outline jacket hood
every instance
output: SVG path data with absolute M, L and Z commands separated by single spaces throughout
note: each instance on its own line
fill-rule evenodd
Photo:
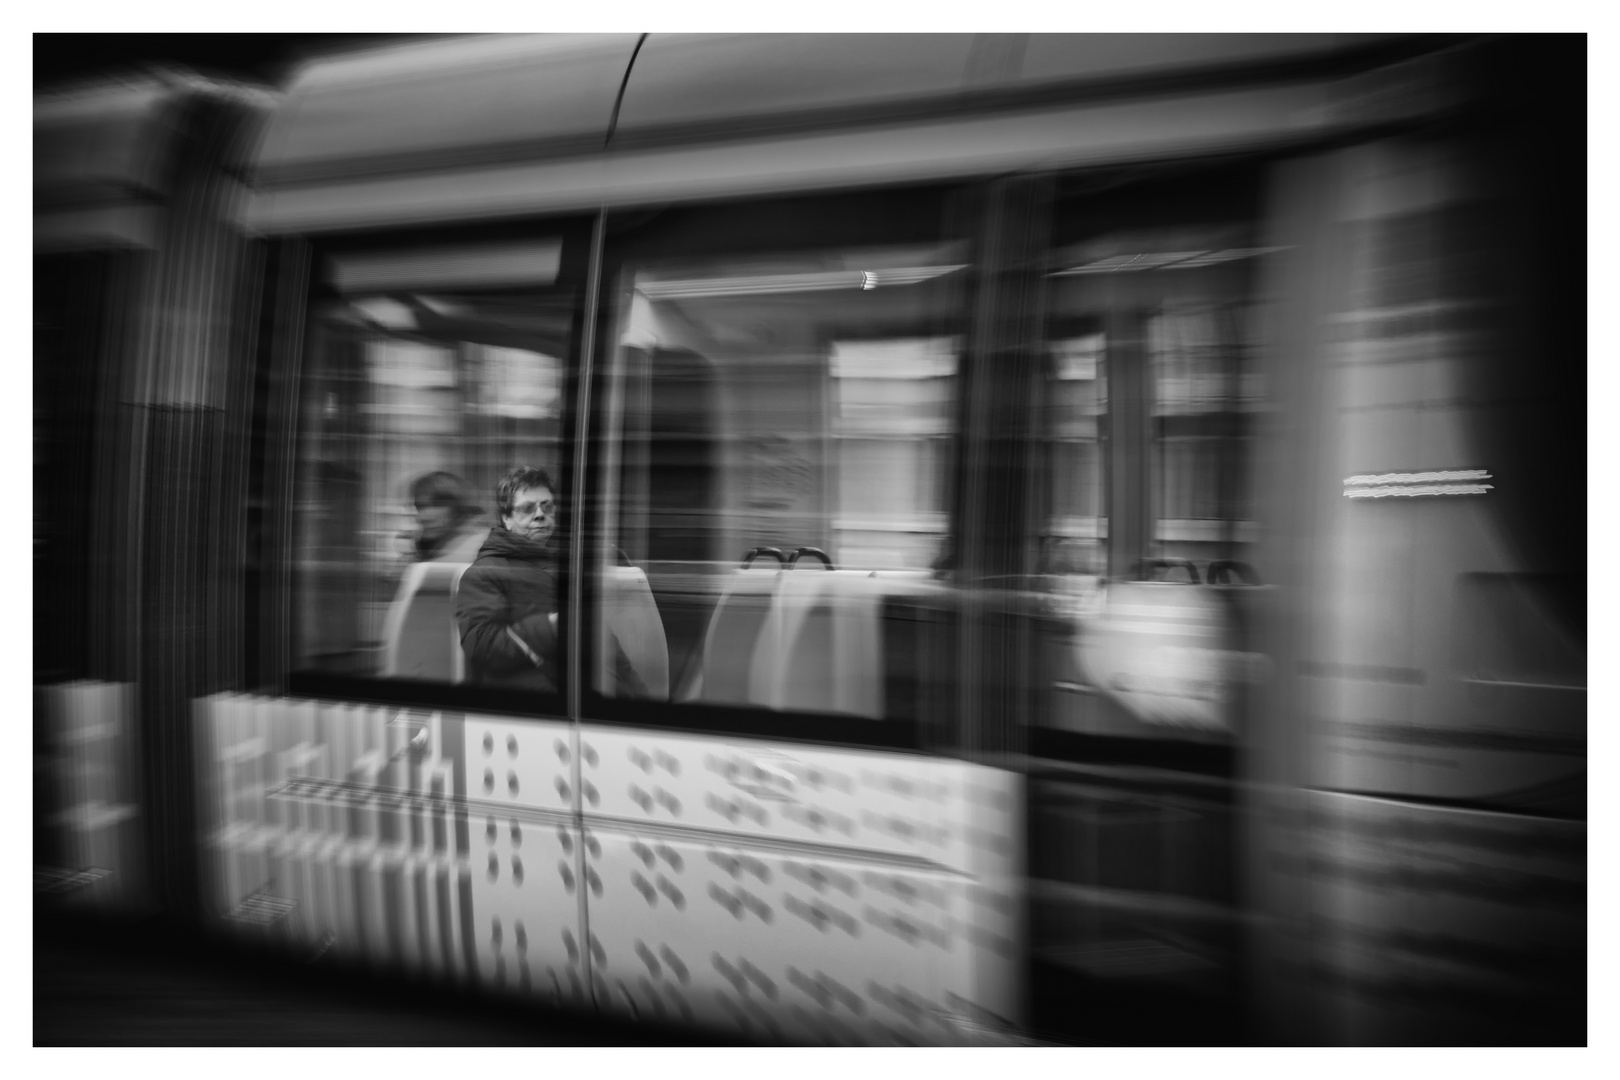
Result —
M 491 556 L 530 561 L 551 561 L 554 557 L 550 544 L 539 543 L 517 535 L 498 524 L 491 529 L 488 537 L 479 549 L 478 555 L 480 559 Z

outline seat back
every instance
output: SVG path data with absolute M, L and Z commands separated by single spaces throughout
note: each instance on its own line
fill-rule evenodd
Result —
M 406 568 L 397 594 L 383 622 L 384 650 L 382 676 L 387 677 L 459 682 L 464 678 L 464 663 L 454 611 L 455 592 L 468 563 L 414 563 Z
M 852 572 L 810 568 L 797 568 L 783 575 L 751 674 L 753 697 L 772 708 L 822 712 L 840 710 L 841 700 L 849 695 L 837 684 L 835 654 L 844 643 L 844 636 L 856 624 L 844 616 L 842 583 Z
M 873 718 L 883 717 L 885 685 L 883 610 L 887 597 L 937 588 L 927 571 L 830 570 L 802 564 L 788 569 L 745 567 L 734 572 L 715 609 L 704 642 L 701 682 L 692 696 L 706 702 L 753 705 L 782 710 L 842 713 Z
M 761 566 L 742 568 L 734 572 L 720 598 L 710 619 L 703 646 L 700 684 L 695 687 L 694 696 L 701 701 L 730 704 L 764 704 L 753 696 L 751 682 L 756 653 L 765 643 L 761 639 L 766 630 L 777 583 L 787 571 Z
M 651 700 L 666 700 L 669 695 L 669 654 L 662 620 L 644 571 L 640 567 L 618 565 L 610 567 L 603 602 L 603 625 L 611 637 L 608 645 L 615 641 Z M 597 685 L 604 693 L 617 694 L 614 682 L 617 661 L 612 648 L 599 648 Z
M 796 569 L 785 574 L 771 613 L 771 626 L 763 636 L 752 676 L 755 696 L 773 708 L 797 711 L 834 712 L 878 719 L 884 715 L 885 666 L 882 615 L 886 597 L 928 587 L 928 573 L 886 573 L 861 570 Z

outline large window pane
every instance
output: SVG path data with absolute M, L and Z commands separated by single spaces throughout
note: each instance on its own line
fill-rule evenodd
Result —
M 572 291 L 554 286 L 556 243 L 541 243 L 486 250 L 403 253 L 333 259 L 328 275 L 339 293 L 316 305 L 302 411 L 297 506 L 297 656 L 301 669 L 341 674 L 559 690 L 555 628 L 562 537 L 554 528 L 532 563 L 496 551 L 505 532 L 496 486 L 516 466 L 533 466 L 548 473 L 553 525 L 562 498 L 560 441 L 565 369 L 575 317 Z M 517 592 L 547 610 L 531 622 L 546 624 L 529 643 L 547 674 L 537 679 L 482 655 L 470 638 L 475 579 L 492 578 L 487 615 L 516 625 L 527 612 L 505 610 Z M 503 556 L 498 572 L 486 568 L 467 576 L 480 554 Z M 523 655 L 501 625 L 502 646 Z
M 914 672 L 917 643 L 901 612 L 944 587 L 933 574 L 946 549 L 960 332 L 954 320 L 966 268 L 964 248 L 939 245 L 838 250 L 773 257 L 646 262 L 627 266 L 618 287 L 618 340 L 612 363 L 603 609 L 598 623 L 596 689 L 609 696 L 881 718 L 890 714 L 888 684 L 902 666 Z
M 1143 592 L 1134 582 L 1246 587 L 1260 579 L 1249 553 L 1256 537 L 1248 486 L 1251 428 L 1261 392 L 1253 357 L 1254 272 L 1261 255 L 1248 221 L 1220 219 L 1214 207 L 1207 222 L 1106 228 L 1110 215 L 1097 211 L 1070 215 L 1096 233 L 1057 246 L 1048 275 L 1046 438 L 1047 450 L 1046 570 L 1067 630 L 1052 646 L 1058 693 L 1048 723 L 1075 733 L 1160 739 L 1225 740 L 1231 733 L 1233 691 L 1219 655 L 1237 647 L 1228 607 L 1243 601 L 1202 589 Z M 1166 632 L 1155 637 L 1116 612 L 1160 603 Z M 1185 211 L 1185 203 L 1167 198 L 1163 213 Z M 1133 213 L 1151 218 L 1153 206 L 1138 203 Z

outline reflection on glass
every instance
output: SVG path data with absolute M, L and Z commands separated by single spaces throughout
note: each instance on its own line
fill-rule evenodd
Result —
M 437 290 L 347 295 L 317 308 L 302 411 L 297 506 L 297 667 L 334 673 L 463 682 L 481 669 L 469 668 L 455 614 L 456 597 L 468 568 L 503 530 L 496 484 L 516 465 L 556 468 L 563 378 L 572 318 L 572 300 L 563 290 Z
M 1154 428 L 1153 501 L 1155 556 L 1208 562 L 1243 558 L 1243 549 L 1253 540 L 1254 528 L 1243 494 L 1242 478 L 1250 442 L 1246 418 L 1257 402 L 1257 375 L 1245 369 L 1246 335 L 1242 323 L 1247 310 L 1240 300 L 1213 283 L 1203 297 L 1168 300 L 1146 320 L 1149 364 L 1151 368 Z
M 1107 996 L 1129 983 L 1137 993 L 1171 992 L 1219 1018 L 1235 982 L 1236 881 L 1232 872 L 1236 818 L 1222 778 L 1179 773 L 1187 760 L 1217 771 L 1244 707 L 1234 659 L 1245 655 L 1250 592 L 1230 564 L 1245 560 L 1253 532 L 1243 493 L 1249 422 L 1258 388 L 1249 373 L 1247 320 L 1258 250 L 1243 226 L 1123 226 L 1055 251 L 1048 280 L 1045 433 L 1048 455 L 1045 579 L 1050 614 L 1041 642 L 1051 675 L 1039 721 L 1055 745 L 1075 746 L 1074 761 L 1031 782 L 1029 875 L 1037 883 L 1029 928 L 1034 965 L 1079 995 L 1099 986 Z M 1198 192 L 1181 187 L 1119 202 L 1140 217 L 1178 215 Z M 1069 219 L 1088 227 L 1115 215 L 1090 203 Z
M 1056 338 L 1048 343 L 1050 358 L 1044 402 L 1048 449 L 1049 516 L 1043 538 L 1047 548 L 1045 563 L 1050 574 L 1095 576 L 1105 571 L 1108 528 L 1105 473 L 1108 404 L 1106 335 L 1091 326 L 1080 332 Z
M 1260 390 L 1252 365 L 1249 324 L 1258 249 L 1238 224 L 1113 231 L 1057 250 L 1048 280 L 1047 371 L 1045 418 L 1048 502 L 1043 537 L 1045 570 L 1058 619 L 1048 645 L 1055 673 L 1051 725 L 1087 734 L 1159 738 L 1229 738 L 1233 697 L 1227 656 L 1239 649 L 1240 601 L 1228 588 L 1257 582 L 1248 552 L 1255 535 L 1246 486 L 1251 420 Z
M 931 573 L 945 547 L 959 337 L 950 321 L 965 259 L 958 249 L 935 247 L 851 250 L 780 258 L 643 265 L 627 271 L 621 286 L 607 485 L 609 496 L 595 684 L 604 694 L 880 718 L 890 714 L 885 682 L 901 667 L 916 669 L 901 612 L 918 597 L 941 588 Z

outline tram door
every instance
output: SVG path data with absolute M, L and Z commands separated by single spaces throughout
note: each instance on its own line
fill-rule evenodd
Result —
M 1036 1028 L 1066 1040 L 1172 1044 L 1240 1042 L 1241 923 L 1237 882 L 1236 754 L 1247 708 L 1232 657 L 1244 652 L 1243 631 L 1266 588 L 1252 552 L 1257 529 L 1245 481 L 1260 392 L 1255 373 L 1256 268 L 1265 252 L 1256 230 L 1257 169 L 1166 167 L 1063 179 L 1055 186 L 1045 264 L 1043 337 L 1035 525 L 1036 580 L 1048 599 L 1040 705 L 1029 739 L 1031 970 Z
M 588 934 L 598 1006 L 630 1016 L 718 1025 L 746 1037 L 834 1043 L 950 1041 L 958 1023 L 1012 1021 L 1016 784 L 1010 774 L 922 753 L 928 721 L 890 697 L 890 671 L 917 666 L 896 611 L 950 591 L 931 571 L 946 549 L 949 486 L 942 474 L 954 434 L 962 297 L 972 253 L 942 228 L 940 193 L 666 212 L 609 248 L 594 479 L 600 485 L 599 516 L 591 523 L 586 695 L 579 737 Z M 665 403 L 690 403 L 680 418 Z

